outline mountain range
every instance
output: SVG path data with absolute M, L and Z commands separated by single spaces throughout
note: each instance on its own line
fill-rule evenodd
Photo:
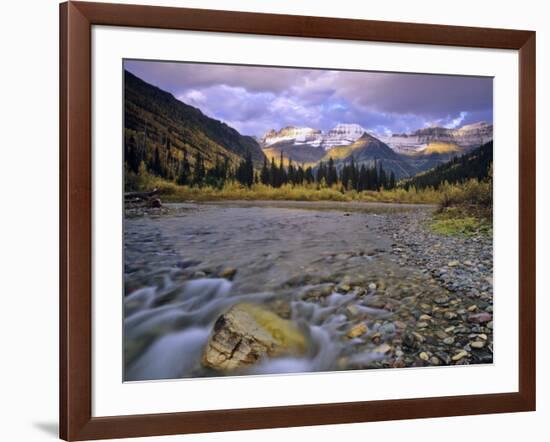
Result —
M 259 138 L 243 135 L 225 123 L 207 116 L 199 109 L 182 102 L 169 93 L 153 86 L 125 70 L 125 146 L 131 149 L 142 149 L 141 158 L 151 158 L 156 155 L 166 159 L 181 159 L 184 151 L 188 154 L 191 162 L 199 153 L 207 166 L 211 166 L 222 157 L 234 166 L 249 155 L 258 168 L 267 159 L 284 157 L 285 163 L 289 160 L 314 168 L 331 158 L 338 169 L 353 159 L 359 165 L 371 166 L 376 162 L 388 172 L 393 171 L 397 179 L 409 177 L 433 168 L 492 140 L 492 125 L 481 122 L 454 129 L 435 127 L 420 129 L 414 132 L 380 137 L 376 137 L 358 124 L 339 124 L 327 131 L 306 127 L 286 127 L 277 131 L 271 130 Z
M 353 155 L 355 162 L 372 164 L 374 160 L 393 171 L 398 179 L 414 175 L 444 163 L 492 140 L 492 125 L 484 122 L 479 122 L 456 129 L 440 127 L 431 127 L 418 130 L 414 132 L 375 137 L 359 124 L 339 124 L 327 132 L 307 127 L 285 127 L 278 131 L 272 129 L 258 139 L 264 153 L 269 159 L 283 157 L 297 162 L 315 166 L 320 161 L 327 161 L 331 156 L 339 165 L 349 161 Z

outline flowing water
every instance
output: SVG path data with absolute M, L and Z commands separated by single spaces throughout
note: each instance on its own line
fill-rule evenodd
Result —
M 376 334 L 384 338 L 395 334 L 396 306 L 409 304 L 420 290 L 437 293 L 440 289 L 421 270 L 397 265 L 388 252 L 393 241 L 378 228 L 394 210 L 428 210 L 424 208 L 371 205 L 341 205 L 337 203 L 191 204 L 171 205 L 171 214 L 129 218 L 125 219 L 125 380 L 142 380 L 224 375 L 200 365 L 201 356 L 216 319 L 234 304 L 244 301 L 263 304 L 282 316 L 295 322 L 307 336 L 308 348 L 304 356 L 266 359 L 240 374 L 322 371 L 361 368 L 385 358 L 378 341 L 366 339 Z M 357 317 L 367 322 L 369 332 L 360 339 L 347 339 L 346 335 Z M 229 268 L 236 272 L 232 279 L 219 277 Z

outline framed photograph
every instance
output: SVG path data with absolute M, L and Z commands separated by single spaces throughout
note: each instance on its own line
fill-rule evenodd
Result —
M 535 32 L 116 4 L 68 2 L 60 5 L 60 251 L 60 437 L 68 441 L 525 411 L 535 410 Z

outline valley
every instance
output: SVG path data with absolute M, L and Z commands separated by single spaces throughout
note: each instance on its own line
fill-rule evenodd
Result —
M 124 75 L 124 382 L 188 378 L 487 364 L 493 363 L 493 258 L 492 237 L 493 185 L 493 132 L 491 111 L 479 109 L 479 102 L 490 103 L 491 80 L 465 77 L 463 85 L 454 77 L 365 72 L 351 72 L 192 63 L 130 61 Z M 470 95 L 485 90 L 482 99 Z

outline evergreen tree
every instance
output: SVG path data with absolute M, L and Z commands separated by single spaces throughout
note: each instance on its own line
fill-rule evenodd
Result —
M 305 173 L 303 167 L 300 165 L 296 171 L 296 175 L 295 180 L 297 184 L 301 185 L 304 183 L 305 177 Z
M 270 185 L 273 187 L 280 187 L 278 175 L 279 176 L 277 167 L 275 163 L 274 157 L 273 156 L 271 160 L 270 175 Z
M 292 163 L 292 160 L 289 156 L 288 171 L 288 182 L 289 182 L 294 185 L 296 184 L 295 178 L 295 171 L 294 167 Z
M 265 185 L 269 185 L 270 183 L 270 175 L 267 162 L 267 157 L 264 156 L 264 159 L 262 168 L 260 174 L 260 182 Z
M 154 174 L 158 176 L 161 176 L 162 168 L 158 146 L 155 147 L 153 163 L 151 169 Z
M 305 181 L 309 184 L 313 183 L 315 180 L 313 173 L 313 171 L 311 167 L 309 167 L 305 170 L 304 175 L 304 177 Z
M 378 190 L 380 189 L 379 182 L 377 164 L 377 160 L 374 160 L 374 164 L 371 170 L 371 179 L 372 183 L 371 186 L 372 186 L 370 190 Z
M 342 169 L 341 175 L 341 179 L 342 185 L 345 190 L 349 190 L 350 176 L 350 166 L 348 165 L 344 165 Z
M 336 168 L 335 168 L 333 159 L 330 156 L 329 160 L 327 174 L 326 180 L 328 188 L 329 187 L 333 186 L 332 185 L 337 183 L 338 179 Z
M 362 165 L 359 172 L 358 185 L 358 191 L 361 192 L 367 189 L 368 183 L 368 173 L 367 169 L 363 163 Z
M 385 171 L 383 168 L 382 163 L 380 163 L 379 172 L 379 184 L 378 189 L 383 188 L 387 188 L 387 176 Z
M 238 167 L 236 175 L 236 179 L 242 184 L 250 188 L 254 182 L 254 172 L 252 158 L 251 153 L 248 153 L 245 158 L 245 159 L 241 161 Z
M 125 161 L 128 165 L 129 169 L 136 174 L 138 174 L 140 165 L 143 160 L 144 160 L 142 151 L 138 145 L 134 134 L 131 134 L 128 139 L 125 143 Z
M 326 173 L 325 164 L 321 161 L 318 167 L 316 175 L 316 180 L 319 185 L 323 179 L 326 181 Z
M 396 186 L 396 180 L 394 171 L 392 170 L 390 174 L 390 176 L 388 188 L 390 189 L 394 189 Z
M 354 158 L 353 154 L 351 158 L 350 173 L 349 171 L 350 176 L 351 186 L 353 189 L 358 190 L 358 181 L 359 175 L 356 164 Z
M 197 151 L 194 168 L 193 183 L 193 185 L 198 186 L 202 186 L 205 176 L 205 168 L 202 156 L 200 152 L 201 151 Z
M 181 185 L 185 185 L 189 184 L 191 176 L 190 170 L 190 166 L 189 162 L 187 158 L 187 151 L 184 150 L 183 155 L 183 159 L 179 167 L 179 174 L 177 180 L 177 184 Z

